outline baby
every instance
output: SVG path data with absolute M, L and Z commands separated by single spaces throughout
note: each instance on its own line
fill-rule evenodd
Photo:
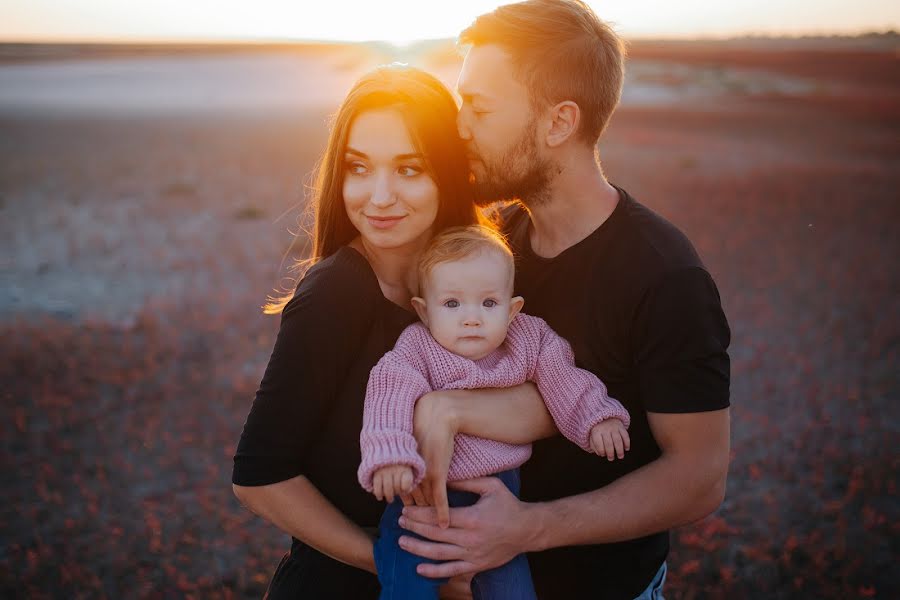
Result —
M 393 350 L 387 353 L 371 371 L 366 394 L 362 431 L 360 437 L 362 461 L 357 473 L 363 488 L 390 502 L 382 518 L 374 555 L 384 598 L 438 598 L 438 586 L 447 580 L 425 578 L 416 573 L 416 565 L 428 560 L 402 550 L 397 543 L 400 535 L 413 535 L 397 525 L 403 504 L 395 495 L 410 493 L 422 480 L 426 469 L 413 436 L 413 411 L 416 400 L 434 390 L 512 387 L 528 381 L 535 383 L 560 433 L 584 449 L 612 460 L 629 448 L 629 414 L 620 403 L 608 396 L 604 384 L 591 373 L 576 367 L 570 346 L 541 319 L 519 314 L 525 300 L 513 296 L 514 263 L 512 254 L 504 239 L 490 228 L 475 226 L 450 228 L 435 238 L 424 252 L 419 265 L 420 297 L 413 298 L 413 304 L 422 321 L 404 329 Z M 518 469 L 531 455 L 531 445 L 515 445 L 458 434 L 448 474 L 448 482 L 495 475 L 518 497 Z M 520 555 L 505 565 L 475 575 L 472 586 L 475 599 L 535 598 L 525 555 Z M 477 495 L 450 489 L 447 496 L 451 506 L 474 505 Z

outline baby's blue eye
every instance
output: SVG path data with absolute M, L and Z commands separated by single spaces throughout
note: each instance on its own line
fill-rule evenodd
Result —
M 483 302 L 483 306 L 488 308 L 492 308 L 498 304 L 495 300 L 491 299 L 488 299 Z
M 444 304 L 445 307 L 450 308 L 455 308 L 459 307 L 459 302 L 456 300 L 454 300 L 450 299 L 452 300 L 447 300 Z

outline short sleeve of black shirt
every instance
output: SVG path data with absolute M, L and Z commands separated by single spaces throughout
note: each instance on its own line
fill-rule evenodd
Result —
M 274 348 L 244 427 L 234 459 L 233 483 L 245 486 L 259 486 L 283 481 L 304 473 L 307 467 L 308 449 L 319 433 L 349 368 L 358 354 L 360 341 L 365 337 L 372 320 L 373 302 L 366 302 L 365 279 L 371 276 L 360 262 L 349 255 L 352 250 L 342 249 L 337 254 L 314 266 L 302 280 L 294 297 L 284 308 Z
M 707 271 L 700 267 L 683 267 L 664 274 L 658 283 L 647 290 L 636 311 L 634 330 L 635 355 L 642 404 L 647 412 L 676 413 L 711 411 L 729 406 L 729 360 L 727 349 L 730 339 L 730 332 L 716 287 Z

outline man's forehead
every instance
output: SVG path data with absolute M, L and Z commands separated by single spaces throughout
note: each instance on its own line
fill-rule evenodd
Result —
M 511 57 L 505 49 L 495 44 L 475 45 L 470 48 L 465 58 L 462 69 L 457 80 L 457 91 L 462 96 L 481 96 L 489 98 L 498 95 L 498 90 L 504 88 L 513 82 Z

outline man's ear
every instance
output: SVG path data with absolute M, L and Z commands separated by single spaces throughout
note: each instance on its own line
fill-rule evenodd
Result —
M 422 322 L 428 327 L 428 320 L 427 315 L 426 304 L 424 299 L 420 297 L 411 297 L 411 302 L 419 317 Z
M 549 113 L 551 124 L 546 137 L 546 142 L 549 147 L 558 147 L 569 139 L 573 138 L 580 123 L 580 109 L 576 103 L 572 101 L 563 101 L 550 108 Z
M 524 304 L 524 298 L 520 296 L 516 296 L 511 299 L 509 312 L 508 323 L 510 323 L 514 318 L 521 310 Z

